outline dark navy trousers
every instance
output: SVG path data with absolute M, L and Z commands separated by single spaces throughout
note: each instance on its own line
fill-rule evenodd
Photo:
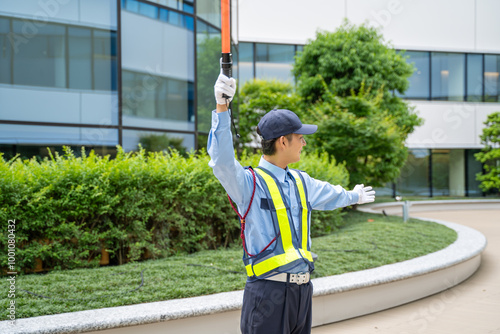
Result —
M 305 284 L 299 285 L 292 283 L 279 282 L 267 280 L 259 280 L 252 282 L 247 282 L 245 287 L 244 294 L 240 326 L 242 334 L 311 334 L 312 316 L 312 301 L 313 287 L 312 282 Z

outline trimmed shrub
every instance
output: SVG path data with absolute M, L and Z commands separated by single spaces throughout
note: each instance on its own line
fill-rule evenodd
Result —
M 82 147 L 82 157 L 76 157 L 68 147 L 63 155 L 56 154 L 42 161 L 14 159 L 6 162 L 0 155 L 0 221 L 16 220 L 16 268 L 26 272 L 33 270 L 37 262 L 42 261 L 45 268 L 66 269 L 98 266 L 103 248 L 109 252 L 112 264 L 121 264 L 128 261 L 136 261 L 146 257 L 156 258 L 205 249 L 224 247 L 239 241 L 239 223 L 229 204 L 224 190 L 208 166 L 209 156 L 204 152 L 184 157 L 175 151 L 146 154 L 145 150 L 126 153 L 119 147 L 116 158 L 98 156 L 93 152 L 87 155 Z M 311 176 L 337 184 L 347 184 L 348 178 L 345 168 L 329 162 L 327 155 L 310 155 L 304 157 L 296 168 L 307 170 Z M 332 230 L 341 223 L 340 212 L 336 211 L 314 216 L 313 235 L 323 234 Z M 260 156 L 243 154 L 241 161 L 245 164 L 256 166 Z M 7 229 L 1 229 L 0 247 L 7 250 Z M 3 268 L 7 268 L 7 257 L 2 257 L 1 262 Z

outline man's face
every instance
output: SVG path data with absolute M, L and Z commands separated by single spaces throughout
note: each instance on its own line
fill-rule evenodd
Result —
M 303 135 L 299 134 L 292 134 L 292 140 L 288 141 L 285 136 L 285 138 L 288 142 L 287 148 L 284 153 L 285 153 L 287 157 L 288 163 L 292 163 L 297 162 L 300 160 L 300 156 L 302 149 L 306 144 L 306 142 Z

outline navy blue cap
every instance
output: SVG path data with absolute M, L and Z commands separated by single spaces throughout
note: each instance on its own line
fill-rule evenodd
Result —
M 276 138 L 293 133 L 306 135 L 315 133 L 317 130 L 317 125 L 303 124 L 295 113 L 289 110 L 283 109 L 273 109 L 262 117 L 258 125 L 261 134 L 264 139 L 267 140 Z

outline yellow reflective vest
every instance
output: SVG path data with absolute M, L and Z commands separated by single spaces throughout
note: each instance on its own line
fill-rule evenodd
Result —
M 248 276 L 262 278 L 279 273 L 288 271 L 304 262 L 308 264 L 312 272 L 313 266 L 313 261 L 309 244 L 310 208 L 307 201 L 307 190 L 302 177 L 298 171 L 289 168 L 294 183 L 297 197 L 299 199 L 300 219 L 300 230 L 296 231 L 293 223 L 291 211 L 289 206 L 283 198 L 283 191 L 279 183 L 275 178 L 273 174 L 261 167 L 255 168 L 256 174 L 264 188 L 267 195 L 275 231 L 279 231 L 277 239 L 273 245 L 268 249 L 254 256 L 243 257 L 246 270 Z

